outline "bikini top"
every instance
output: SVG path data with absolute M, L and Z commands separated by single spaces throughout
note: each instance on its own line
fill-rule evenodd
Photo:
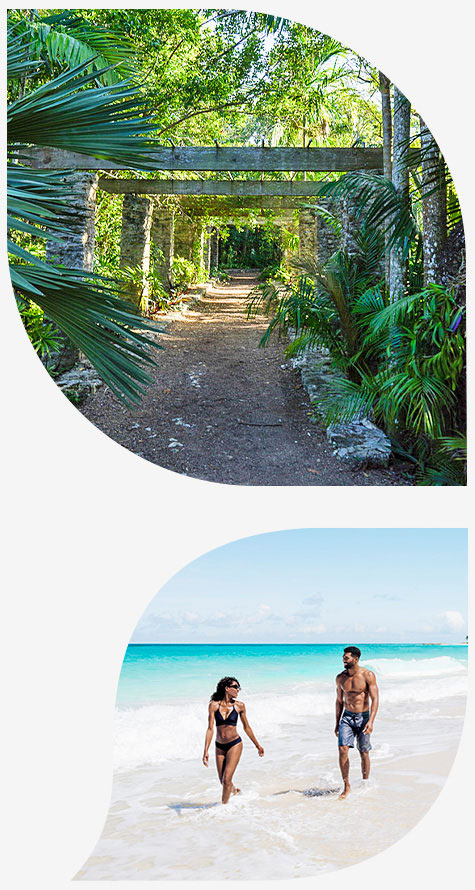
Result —
M 215 714 L 215 720 L 217 726 L 226 725 L 232 725 L 236 726 L 238 719 L 238 713 L 233 704 L 233 708 L 227 718 L 223 718 L 219 710 L 219 704 Z

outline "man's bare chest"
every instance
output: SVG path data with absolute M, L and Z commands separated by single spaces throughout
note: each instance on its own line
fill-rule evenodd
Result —
M 368 684 L 364 676 L 360 675 L 356 675 L 352 676 L 342 677 L 341 684 L 343 691 L 347 694 L 365 694 L 368 690 Z

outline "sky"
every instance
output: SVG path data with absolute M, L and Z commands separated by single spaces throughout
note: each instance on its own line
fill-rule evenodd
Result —
M 352 642 L 427 642 L 462 643 L 467 633 L 467 534 L 466 529 L 335 529 L 287 530 L 249 537 L 218 548 L 193 561 L 179 572 L 159 591 L 145 611 L 134 632 L 131 642 L 233 643 L 280 642 L 341 643 L 351 638 Z

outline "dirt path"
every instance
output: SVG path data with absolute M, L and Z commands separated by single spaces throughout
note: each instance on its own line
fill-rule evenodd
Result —
M 300 376 L 284 358 L 282 344 L 274 343 L 264 349 L 258 349 L 259 340 L 267 325 L 266 318 L 245 319 L 245 303 L 249 292 L 256 282 L 256 276 L 248 272 L 235 272 L 229 284 L 216 286 L 184 315 L 168 323 L 166 333 L 159 340 L 165 348 L 159 354 L 154 384 L 149 388 L 140 406 L 130 411 L 124 408 L 107 388 L 99 390 L 81 409 L 82 413 L 101 430 L 128 449 L 152 462 L 181 474 L 215 482 L 255 485 L 399 485 L 402 481 L 394 471 L 371 470 L 352 472 L 334 457 L 323 428 L 309 420 L 310 403 L 301 385 Z

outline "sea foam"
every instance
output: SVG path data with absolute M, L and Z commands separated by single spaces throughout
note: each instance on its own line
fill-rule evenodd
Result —
M 201 759 L 207 722 L 208 701 L 195 699 L 168 703 L 160 702 L 135 708 L 117 709 L 116 714 L 114 756 L 114 767 L 121 771 L 152 764 L 159 764 L 171 760 Z M 335 703 L 335 681 L 328 679 L 291 685 L 277 694 L 250 693 L 245 700 L 248 718 L 258 738 L 283 738 L 296 732 L 313 734 L 322 723 L 326 725 L 332 723 Z M 381 694 L 380 714 L 408 704 L 434 702 L 466 694 L 467 682 L 466 670 L 463 664 L 448 656 L 406 661 L 398 659 L 376 659 L 363 665 L 375 670 Z M 238 729 L 243 736 L 242 726 Z

